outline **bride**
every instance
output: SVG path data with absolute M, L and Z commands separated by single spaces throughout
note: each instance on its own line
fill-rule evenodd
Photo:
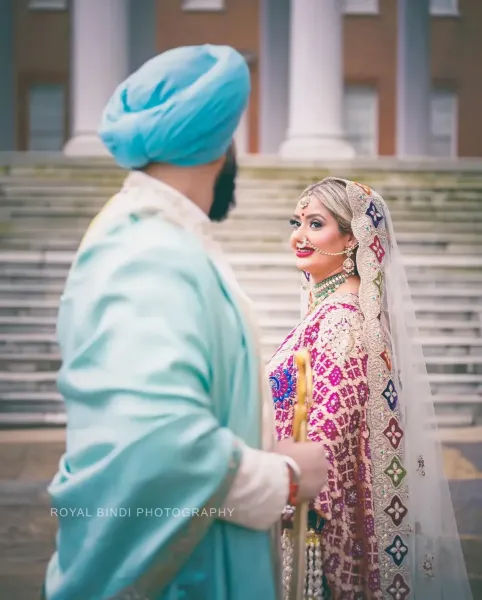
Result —
M 308 438 L 324 445 L 331 465 L 328 485 L 310 506 L 307 544 L 313 551 L 307 553 L 306 598 L 340 600 L 468 600 L 472 598 L 456 526 L 448 485 L 444 476 L 440 445 L 434 420 L 435 416 L 422 351 L 416 340 L 415 316 L 388 208 L 380 195 L 362 184 L 329 177 L 307 188 L 299 200 L 292 221 L 291 246 L 297 257 L 297 266 L 304 274 L 308 304 L 302 321 L 286 338 L 268 365 L 274 401 L 278 441 L 291 437 L 296 380 L 293 352 L 304 347 L 310 351 L 313 371 L 313 399 L 308 418 Z M 287 507 L 283 523 L 284 564 L 289 564 L 293 507 Z M 290 569 L 285 567 L 284 580 L 287 586 Z

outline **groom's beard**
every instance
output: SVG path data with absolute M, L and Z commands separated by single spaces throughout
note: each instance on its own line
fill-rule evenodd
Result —
M 224 165 L 217 178 L 214 189 L 213 199 L 213 203 L 209 212 L 209 218 L 213 221 L 220 222 L 226 219 L 230 211 L 235 205 L 235 183 L 237 172 L 237 165 L 235 156 L 233 151 L 229 149 Z

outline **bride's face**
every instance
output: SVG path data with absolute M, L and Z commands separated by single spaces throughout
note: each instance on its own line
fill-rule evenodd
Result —
M 337 222 L 329 210 L 325 208 L 319 200 L 313 197 L 307 205 L 307 196 L 298 202 L 294 215 L 290 221 L 293 229 L 290 239 L 290 244 L 296 256 L 296 262 L 297 268 L 311 274 L 315 283 L 341 271 L 346 255 L 330 256 L 320 254 L 317 250 L 333 254 L 342 252 L 353 243 L 353 238 L 351 234 L 341 233 Z

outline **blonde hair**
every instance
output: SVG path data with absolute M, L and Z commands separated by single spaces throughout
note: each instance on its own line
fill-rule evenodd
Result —
M 332 215 L 338 224 L 340 232 L 343 234 L 352 233 L 351 223 L 353 218 L 353 212 L 350 205 L 346 188 L 346 184 L 341 180 L 333 178 L 327 178 L 320 181 L 307 187 L 302 194 L 301 198 L 308 196 L 315 197 Z

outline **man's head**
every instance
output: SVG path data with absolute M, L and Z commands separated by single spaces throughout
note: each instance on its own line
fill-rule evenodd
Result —
M 214 200 L 211 210 L 212 218 L 216 220 L 224 218 L 232 202 L 236 169 L 234 153 L 232 149 L 233 136 L 247 104 L 250 91 L 249 68 L 241 54 L 227 46 L 204 45 L 179 48 L 165 52 L 147 62 L 118 87 L 104 111 L 99 134 L 104 143 L 120 166 L 130 169 L 141 169 L 153 163 L 182 168 L 200 168 L 221 162 L 222 166 L 214 187 Z

